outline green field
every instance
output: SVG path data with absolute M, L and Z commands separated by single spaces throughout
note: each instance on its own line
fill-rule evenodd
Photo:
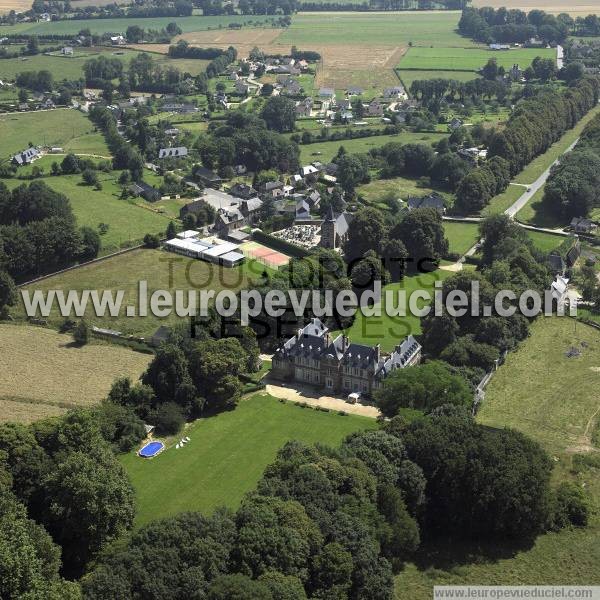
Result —
M 106 234 L 101 236 L 103 249 L 117 250 L 123 243 L 142 239 L 146 233 L 159 233 L 163 234 L 170 220 L 167 216 L 154 212 L 154 206 L 145 202 L 147 208 L 140 207 L 132 200 L 123 200 L 119 198 L 121 189 L 116 180 L 118 173 L 114 172 L 110 174 L 99 173 L 99 178 L 102 183 L 103 189 L 98 191 L 82 184 L 80 175 L 74 175 L 50 177 L 44 180 L 51 188 L 66 195 L 69 199 L 79 225 L 85 225 L 96 229 L 99 223 L 107 223 L 110 227 Z
M 202 31 L 212 29 L 226 28 L 232 23 L 264 25 L 272 20 L 273 16 L 246 16 L 234 15 L 232 16 L 194 16 L 182 18 L 167 17 L 145 18 L 121 18 L 55 21 L 54 22 L 24 23 L 13 26 L 5 25 L 0 27 L 0 36 L 21 33 L 42 35 L 76 34 L 83 29 L 89 29 L 93 34 L 114 33 L 124 34 L 128 26 L 136 25 L 144 29 L 163 29 L 171 22 L 176 21 L 180 28 L 185 32 Z
M 60 147 L 67 151 L 76 153 L 95 154 L 103 156 L 110 156 L 110 152 L 102 136 L 96 129 L 92 122 L 82 113 L 73 109 L 56 109 L 51 111 L 20 113 L 12 113 L 0 115 L 0 137 L 2 141 L 0 152 L 0 161 L 8 158 L 17 152 L 26 148 L 29 144 Z
M 544 58 L 556 58 L 556 49 L 518 49 L 500 52 L 494 51 L 488 49 L 427 47 L 411 47 L 404 56 L 398 66 L 402 70 L 414 69 L 420 71 L 477 71 L 485 65 L 490 58 L 495 58 L 499 66 L 509 69 L 515 64 L 519 64 L 523 68 L 529 66 L 535 57 L 540 56 Z
M 392 196 L 395 199 L 401 199 L 405 201 L 411 196 L 423 196 L 431 193 L 435 191 L 448 198 L 449 194 L 426 185 L 424 185 L 418 180 L 400 177 L 396 177 L 388 179 L 374 179 L 369 183 L 358 186 L 356 190 L 357 194 L 363 198 L 368 204 L 379 203 L 378 207 L 387 209 L 388 207 L 380 202 L 383 200 Z
M 32 291 L 38 289 L 45 291 L 52 289 L 72 290 L 112 290 L 114 295 L 119 290 L 124 290 L 123 308 L 118 316 L 96 317 L 90 302 L 85 315 L 90 324 L 118 330 L 127 333 L 148 337 L 162 324 L 174 324 L 182 321 L 175 313 L 165 320 L 148 313 L 147 317 L 138 316 L 134 318 L 126 316 L 124 307 L 128 305 L 138 306 L 138 288 L 140 279 L 148 282 L 148 298 L 155 290 L 184 290 L 187 306 L 187 290 L 211 289 L 217 293 L 223 289 L 237 290 L 247 286 L 250 279 L 257 278 L 264 270 L 264 266 L 258 263 L 248 262 L 237 268 L 225 268 L 202 261 L 190 259 L 168 252 L 160 250 L 138 249 L 109 259 L 54 276 L 27 287 Z M 63 321 L 55 307 L 48 320 L 51 325 L 59 325 Z M 19 304 L 12 313 L 17 317 L 25 316 L 20 296 Z
M 355 45 L 406 46 L 411 42 L 417 46 L 470 47 L 475 45 L 471 40 L 462 37 L 455 31 L 460 17 L 460 12 L 434 12 L 336 13 L 300 13 L 293 18 L 292 25 L 277 39 L 278 43 L 308 47 L 316 45 Z
M 9 80 L 14 80 L 17 74 L 24 71 L 47 70 L 51 72 L 56 81 L 66 80 L 76 80 L 83 77 L 83 65 L 88 60 L 102 55 L 108 58 L 117 58 L 127 65 L 135 57 L 144 52 L 123 48 L 109 48 L 95 47 L 93 48 L 77 49 L 73 56 L 67 56 L 57 53 L 51 55 L 41 54 L 34 56 L 0 60 L 0 79 Z M 209 61 L 196 59 L 170 59 L 166 55 L 153 52 L 149 45 L 149 53 L 157 65 L 177 67 L 181 72 L 188 72 L 195 77 L 204 71 Z
M 300 147 L 301 152 L 300 159 L 305 164 L 318 160 L 322 162 L 330 162 L 337 153 L 340 146 L 344 147 L 348 153 L 366 153 L 372 148 L 380 147 L 390 142 L 395 142 L 403 144 L 412 143 L 420 143 L 430 145 L 448 135 L 440 132 L 427 132 L 419 133 L 403 132 L 396 135 L 385 135 L 351 139 L 321 142 L 302 145 Z
M 461 256 L 475 244 L 479 238 L 479 225 L 476 223 L 462 223 L 458 222 L 444 221 L 444 229 L 449 242 L 449 252 L 459 254 Z
M 137 507 L 136 525 L 140 526 L 151 520 L 176 514 L 183 511 L 198 510 L 206 514 L 223 505 L 236 509 L 245 493 L 254 489 L 266 466 L 273 461 L 279 448 L 289 440 L 295 439 L 308 443 L 321 443 L 337 446 L 352 431 L 376 427 L 376 420 L 351 415 L 347 416 L 317 411 L 290 403 L 282 403 L 263 393 L 242 401 L 236 409 L 194 422 L 184 432 L 192 440 L 183 448 L 177 450 L 172 442 L 158 457 L 148 460 L 140 459 L 133 451 L 122 458 L 136 491 Z
M 351 327 L 346 330 L 346 334 L 353 342 L 373 346 L 381 343 L 381 349 L 385 352 L 389 352 L 409 334 L 415 335 L 420 333 L 420 318 L 411 314 L 407 306 L 407 316 L 388 316 L 386 313 L 384 296 L 381 303 L 381 316 L 364 316 L 359 310 Z M 425 290 L 433 296 L 434 285 L 436 281 L 442 281 L 453 274 L 448 271 L 438 270 L 432 273 L 422 274 L 406 277 L 399 283 L 388 284 L 384 289 L 382 294 L 389 290 L 394 292 L 394 307 L 398 305 L 397 291 L 406 290 L 407 303 L 411 293 L 417 290 Z M 423 307 L 423 302 L 419 301 L 419 307 Z

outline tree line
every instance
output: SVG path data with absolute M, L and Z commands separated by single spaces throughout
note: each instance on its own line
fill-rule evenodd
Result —
M 531 39 L 539 38 L 543 43 L 550 44 L 563 43 L 575 27 L 575 20 L 564 12 L 558 15 L 549 14 L 542 10 L 533 10 L 528 13 L 517 9 L 508 9 L 504 7 L 496 9 L 489 7 L 478 8 L 468 7 L 463 10 L 458 27 L 460 33 L 477 41 L 487 43 L 527 43 Z
M 219 508 L 210 517 L 197 513 L 186 513 L 154 522 L 137 531 L 126 545 L 102 556 L 82 582 L 83 594 L 91 600 L 123 597 L 178 598 L 189 595 L 188 589 L 210 600 L 249 598 L 260 600 L 323 598 L 389 600 L 393 595 L 393 575 L 401 572 L 406 561 L 411 559 L 423 540 L 440 541 L 449 538 L 502 543 L 531 542 L 541 532 L 572 525 L 585 526 L 589 510 L 582 490 L 566 483 L 554 489 L 549 485 L 553 462 L 537 444 L 516 431 L 492 429 L 476 424 L 465 410 L 447 405 L 409 424 L 399 417 L 377 430 L 350 434 L 339 447 L 311 446 L 294 441 L 285 444 L 258 483 L 256 491 L 248 493 L 237 510 Z
M 488 147 L 488 159 L 486 164 L 468 173 L 457 188 L 456 207 L 465 213 L 472 213 L 480 210 L 497 194 L 505 190 L 510 180 L 536 157 L 542 154 L 568 130 L 574 127 L 581 118 L 597 104 L 600 87 L 598 78 L 586 77 L 577 81 L 565 92 L 542 89 L 533 97 L 524 99 L 517 104 L 504 129 L 493 132 Z
M 600 115 L 596 115 L 584 129 L 575 149 L 562 158 L 559 164 L 555 165 L 552 169 L 544 190 L 543 204 L 551 213 L 564 220 L 569 220 L 573 217 L 583 217 L 588 215 L 591 209 L 600 205 Z
M 98 235 L 94 230 L 87 227 L 78 228 L 68 198 L 50 188 L 42 181 L 35 181 L 28 185 L 22 184 L 11 191 L 0 181 L 0 269 L 4 270 L 13 278 L 21 281 L 29 277 L 55 271 L 79 261 L 89 260 L 97 255 L 100 246 Z

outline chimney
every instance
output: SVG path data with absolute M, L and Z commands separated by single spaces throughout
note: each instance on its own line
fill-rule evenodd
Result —
M 380 344 L 376 344 L 378 345 L 374 346 L 375 354 L 375 360 L 378 364 L 381 358 L 381 349 Z

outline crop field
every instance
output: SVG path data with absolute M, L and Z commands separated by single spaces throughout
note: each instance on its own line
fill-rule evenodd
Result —
M 96 129 L 92 122 L 82 113 L 73 109 L 56 109 L 48 111 L 20 113 L 10 113 L 0 115 L 0 135 L 2 139 L 0 161 L 8 158 L 17 152 L 26 148 L 28 144 L 61 147 L 66 151 L 87 154 L 95 154 L 103 156 L 110 156 L 110 152 L 102 136 Z
M 17 12 L 23 12 L 30 9 L 32 3 L 28 0 L 3 0 L 3 1 L 0 7 L 0 14 L 8 13 L 13 10 Z
M 443 226 L 449 242 L 449 252 L 459 254 L 461 256 L 475 244 L 479 238 L 479 227 L 477 223 L 462 223 L 458 222 L 444 221 Z
M 17 420 L 27 422 L 31 420 L 60 413 L 68 408 L 93 405 L 105 398 L 115 378 L 125 376 L 136 380 L 145 369 L 150 359 L 149 355 L 136 352 L 120 346 L 91 343 L 82 347 L 74 346 L 70 335 L 34 326 L 0 324 L 0 345 L 2 349 L 3 367 L 0 371 L 0 420 Z M 35 376 L 31 373 L 34 364 Z
M 155 17 L 153 18 L 121 18 L 55 21 L 51 22 L 25 23 L 14 26 L 0 26 L 0 35 L 11 33 L 44 34 L 76 34 L 82 29 L 89 29 L 93 34 L 112 33 L 119 33 L 124 34 L 128 26 L 136 25 L 144 29 L 162 29 L 175 19 L 171 17 Z M 227 28 L 232 23 L 237 23 L 245 25 L 266 25 L 274 18 L 270 16 L 246 16 L 234 15 L 232 16 L 194 16 L 178 19 L 180 27 L 184 32 L 223 28 Z
M 383 351 L 389 352 L 409 334 L 418 335 L 421 331 L 419 317 L 409 314 L 405 316 L 389 316 L 386 312 L 385 295 L 381 302 L 375 306 L 381 306 L 381 316 L 365 316 L 358 310 L 353 325 L 344 332 L 354 342 L 373 346 L 380 343 Z M 419 274 L 403 278 L 402 282 L 389 284 L 383 289 L 382 294 L 389 290 L 394 292 L 394 307 L 398 307 L 398 299 L 397 294 L 400 289 L 406 291 L 407 302 L 411 293 L 417 290 L 424 290 L 429 292 L 433 295 L 435 281 L 442 281 L 453 274 L 448 271 L 438 270 L 432 273 Z M 419 301 L 419 307 L 423 306 L 423 302 Z M 407 308 L 407 313 L 411 312 Z
M 408 50 L 398 66 L 402 70 L 414 69 L 419 70 L 476 71 L 485 65 L 490 58 L 495 58 L 500 66 L 509 68 L 518 63 L 523 68 L 529 66 L 535 57 L 540 56 L 544 58 L 556 58 L 556 49 L 529 49 L 521 48 L 508 51 L 496 52 L 488 49 L 424 47 L 413 47 Z
M 165 320 L 155 316 L 148 311 L 148 316 L 127 317 L 124 306 L 133 305 L 139 314 L 138 306 L 139 280 L 147 281 L 148 299 L 155 290 L 183 290 L 187 301 L 187 290 L 211 289 L 217 293 L 223 289 L 238 290 L 248 285 L 249 280 L 259 277 L 265 268 L 262 264 L 249 261 L 240 267 L 225 268 L 202 261 L 187 258 L 161 250 L 137 249 L 130 252 L 51 277 L 26 287 L 32 291 L 38 289 L 44 291 L 52 289 L 72 290 L 111 290 L 115 293 L 123 289 L 123 308 L 118 316 L 95 316 L 91 302 L 86 311 L 86 318 L 90 324 L 146 337 L 150 336 L 161 324 L 173 324 L 182 320 L 174 314 Z M 58 325 L 63 321 L 55 308 L 47 319 L 53 325 Z M 24 308 L 20 299 L 20 304 L 12 311 L 17 318 L 24 316 Z
M 396 142 L 404 144 L 409 143 L 416 143 L 431 144 L 438 141 L 447 134 L 435 132 L 416 133 L 407 132 L 394 135 L 385 135 L 343 140 L 320 142 L 313 143 L 300 146 L 301 154 L 301 161 L 304 163 L 309 163 L 316 160 L 323 162 L 329 162 L 337 153 L 341 145 L 350 153 L 362 153 L 366 152 L 372 148 L 380 147 L 390 142 Z
M 165 517 L 184 511 L 196 510 L 208 514 L 221 505 L 236 509 L 245 493 L 254 489 L 266 466 L 273 461 L 279 448 L 289 440 L 337 445 L 349 434 L 358 430 L 377 427 L 376 420 L 352 415 L 345 416 L 303 408 L 291 403 L 281 403 L 263 392 L 241 402 L 235 410 L 198 420 L 186 428 L 185 433 L 191 440 L 184 448 L 176 449 L 173 443 L 167 445 L 167 449 L 154 459 L 144 460 L 132 452 L 121 458 L 136 491 L 137 509 L 135 525 L 140 526 L 154 519 Z
M 295 45 L 301 48 L 312 48 L 323 44 L 351 46 L 356 48 L 355 52 L 360 52 L 360 46 L 369 47 L 373 45 L 386 46 L 408 46 L 410 42 L 419 46 L 457 47 L 462 48 L 476 45 L 455 32 L 460 16 L 459 12 L 433 12 L 403 12 L 341 13 L 337 12 L 301 13 L 294 18 L 291 26 L 282 33 L 277 42 L 288 46 Z

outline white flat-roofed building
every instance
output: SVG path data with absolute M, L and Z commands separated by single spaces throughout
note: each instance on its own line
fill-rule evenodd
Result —
M 245 256 L 241 253 L 236 251 L 232 251 L 225 254 L 219 257 L 219 262 L 224 266 L 229 267 L 233 267 L 241 264 L 245 261 Z
M 206 249 L 203 253 L 203 258 L 206 260 L 213 260 L 216 262 L 219 257 L 230 252 L 237 250 L 237 245 L 230 242 L 224 242 L 224 243 L 212 246 Z
M 177 233 L 177 237 L 181 239 L 197 238 L 199 236 L 199 232 L 194 230 L 188 230 Z
M 186 239 L 174 238 L 164 243 L 167 250 L 188 256 L 192 258 L 201 259 L 203 252 L 207 249 L 207 245 L 194 239 Z

